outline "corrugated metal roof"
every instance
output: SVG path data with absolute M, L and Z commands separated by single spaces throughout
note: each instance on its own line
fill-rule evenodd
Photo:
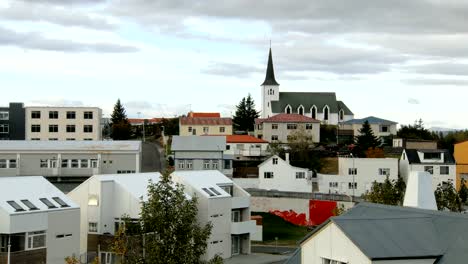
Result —
M 283 113 L 287 105 L 291 106 L 293 112 L 297 111 L 298 107 L 302 105 L 304 108 L 304 113 L 310 113 L 312 106 L 316 106 L 317 110 L 317 113 L 322 113 L 323 109 L 326 105 L 329 107 L 330 113 L 337 113 L 340 109 L 344 110 L 345 115 L 351 115 L 353 114 L 347 106 L 341 101 L 336 101 L 336 93 L 316 92 L 280 92 L 278 101 L 272 101 L 271 104 L 273 113 Z
M 171 150 L 174 151 L 224 151 L 226 148 L 226 136 L 173 136 L 172 141 Z
M 139 151 L 141 148 L 141 141 L 47 141 L 25 140 L 7 140 L 1 142 L 0 147 L 0 151 L 70 151 Z
M 370 117 L 367 117 L 359 119 L 352 119 L 341 123 L 344 124 L 362 124 L 366 121 L 368 121 L 370 125 L 371 124 L 375 124 L 390 125 L 397 124 L 397 122 L 392 121 L 376 117 L 372 116 L 368 116 Z
M 171 175 L 175 181 L 179 180 L 186 184 L 190 185 L 192 188 L 196 189 L 203 195 L 208 198 L 217 198 L 230 197 L 232 196 L 217 185 L 233 185 L 233 181 L 231 180 L 218 170 L 195 170 L 193 171 L 174 171 Z M 209 194 L 210 188 L 214 188 L 220 195 L 210 196 Z M 208 189 L 208 193 L 202 189 Z

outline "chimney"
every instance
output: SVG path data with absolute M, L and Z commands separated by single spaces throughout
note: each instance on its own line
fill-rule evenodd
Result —
M 427 172 L 420 172 L 414 171 L 409 174 L 403 205 L 403 206 L 408 207 L 413 207 L 422 209 L 437 210 L 437 206 L 432 186 L 432 176 Z
M 287 162 L 289 165 L 290 162 L 289 154 L 290 155 L 289 153 L 285 153 L 285 158 L 286 164 Z

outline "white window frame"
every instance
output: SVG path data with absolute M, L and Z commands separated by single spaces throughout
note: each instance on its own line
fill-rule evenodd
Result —
M 305 110 L 303 105 L 300 105 L 297 109 L 297 114 L 304 115 L 305 114 Z M 302 113 L 300 113 L 300 109 L 302 109 Z
M 0 169 L 6 169 L 8 168 L 7 159 L 0 159 Z
M 287 125 L 287 130 L 296 130 L 297 128 L 297 124 L 289 123 Z
M 31 127 L 31 133 L 40 133 L 41 131 L 41 125 L 39 124 L 32 124 Z M 36 130 L 38 131 L 35 131 Z
M 348 168 L 348 175 L 357 175 L 357 168 Z
M 0 124 L 0 134 L 8 134 L 9 132 L 9 124 Z
M 285 113 L 287 114 L 291 114 L 292 112 L 292 107 L 288 104 L 285 108 Z
M 7 111 L 0 111 L 0 120 L 9 120 L 9 112 Z
M 348 189 L 352 189 L 351 190 L 353 189 L 356 190 L 357 188 L 357 182 L 348 182 Z M 353 187 L 354 184 L 354 189 Z
M 92 111 L 85 111 L 83 114 L 83 119 L 90 120 L 92 120 L 94 117 L 94 115 Z
M 338 117 L 340 121 L 343 121 L 344 119 L 344 111 L 342 108 L 340 111 L 339 109 Z
M 180 159 L 179 161 L 178 159 L 178 168 L 181 169 L 185 169 L 185 160 Z
M 390 176 L 390 168 L 379 168 L 378 171 L 380 176 Z
M 217 160 L 212 160 L 211 163 L 212 170 L 213 169 L 217 170 L 219 167 L 219 161 Z
M 309 123 L 308 122 L 305 126 L 305 129 L 308 130 L 312 130 L 313 128 L 313 124 Z
M 209 127 L 203 127 L 203 133 L 209 133 Z
M 324 121 L 328 121 L 330 118 L 330 107 L 329 109 L 328 105 L 325 105 L 323 109 L 323 119 Z M 327 115 L 324 114 L 327 113 Z
M 272 163 L 273 165 L 277 165 L 278 163 L 278 158 L 272 158 Z
M 225 127 L 223 126 L 221 127 L 219 127 L 219 132 L 221 133 L 225 133 Z
M 434 166 L 424 166 L 424 170 L 425 172 L 429 172 L 429 174 L 433 175 L 434 173 Z
M 193 160 L 187 160 L 186 163 L 186 168 L 188 169 L 192 169 L 193 167 Z
M 317 119 L 317 107 L 314 105 L 310 108 L 311 118 L 316 119 Z
M 272 125 L 272 130 L 277 130 L 278 128 L 278 124 L 272 124 L 271 127 Z
M 98 222 L 88 222 L 88 232 L 91 233 L 98 233 Z
M 34 232 L 27 232 L 26 235 L 25 246 L 25 250 L 33 250 L 38 249 L 45 248 L 47 244 L 47 239 L 46 232 L 44 231 L 38 231 Z M 35 240 L 41 238 L 39 237 L 43 237 L 43 242 L 44 244 L 40 246 L 34 246 L 34 244 Z
M 305 172 L 301 171 L 297 171 L 295 174 L 296 179 L 305 179 Z
M 207 170 L 210 169 L 210 160 L 203 160 L 203 169 Z
M 267 179 L 273 179 L 274 177 L 274 173 L 269 171 L 268 172 L 264 172 L 264 178 Z
M 271 138 L 272 141 L 278 141 L 279 138 L 278 135 L 272 135 Z
M 90 162 L 91 168 L 98 168 L 98 159 L 91 159 Z

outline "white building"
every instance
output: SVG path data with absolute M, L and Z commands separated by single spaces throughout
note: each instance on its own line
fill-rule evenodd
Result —
M 26 140 L 101 140 L 101 127 L 102 109 L 95 107 L 25 107 L 26 116 L 25 121 Z
M 353 119 L 342 122 L 339 125 L 340 129 L 345 130 L 352 130 L 354 136 L 360 135 L 359 131 L 362 127 L 362 126 L 367 120 L 375 136 L 380 137 L 387 137 L 391 135 L 396 135 L 397 131 L 397 124 L 399 123 L 393 121 L 387 120 L 372 116 L 359 119 Z
M 255 132 L 254 130 L 255 137 L 265 140 L 272 143 L 288 143 L 289 139 L 295 137 L 297 133 L 304 134 L 313 142 L 320 142 L 320 121 L 303 115 L 295 114 L 278 114 L 271 117 L 262 119 L 263 118 L 255 119 Z
M 31 176 L 29 177 L 0 177 L 0 263 L 7 263 L 9 244 L 10 246 L 10 263 L 64 263 L 65 256 L 73 256 L 79 257 L 80 225 L 79 221 L 80 211 L 78 206 L 43 177 L 39 176 Z
M 414 171 L 428 171 L 432 176 L 432 181 L 433 189 L 435 190 L 439 184 L 452 184 L 455 188 L 456 180 L 456 164 L 454 159 L 448 150 L 438 149 L 405 149 L 402 154 L 399 167 L 401 175 L 406 182 L 409 174 Z
M 199 200 L 198 215 L 199 221 L 203 223 L 210 222 L 213 224 L 212 234 L 209 239 L 207 252 L 205 258 L 210 260 L 216 253 L 225 259 L 235 255 L 242 254 L 251 254 L 250 243 L 252 236 L 256 231 L 256 222 L 250 219 L 250 195 L 235 183 L 217 170 L 204 171 L 176 171 L 172 173 L 173 180 L 182 184 L 185 186 L 185 191 L 191 196 L 197 196 Z
M 268 141 L 263 140 L 249 135 L 227 135 L 226 138 L 226 149 L 223 154 L 234 157 L 234 160 L 245 160 L 260 159 L 268 155 Z
M 343 215 L 336 217 L 332 217 L 305 237 L 300 243 L 299 249 L 285 264 L 306 264 L 310 263 L 319 264 L 325 263 L 330 264 L 430 264 L 436 263 L 440 264 L 465 263 L 468 246 L 464 239 L 468 236 L 468 218 L 465 214 L 444 212 L 414 208 L 364 203 L 359 203 Z
M 290 114 L 296 114 L 303 115 L 322 121 L 323 123 L 336 125 L 340 122 L 352 119 L 354 116 L 350 109 L 341 101 L 337 100 L 335 93 L 313 92 L 279 92 L 279 84 L 275 78 L 271 49 L 270 48 L 265 80 L 262 85 L 262 105 L 261 118 L 268 118 L 281 113 Z
M 41 175 L 48 178 L 86 178 L 96 174 L 131 173 L 140 172 L 141 168 L 141 141 L 26 141 L 22 140 L 12 141 L 3 141 L 0 145 L 0 176 L 18 176 Z

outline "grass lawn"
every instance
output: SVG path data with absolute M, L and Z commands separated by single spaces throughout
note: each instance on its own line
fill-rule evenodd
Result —
M 263 218 L 263 242 L 254 242 L 262 244 L 275 245 L 275 237 L 278 237 L 278 245 L 291 245 L 295 246 L 304 236 L 310 232 L 307 227 L 297 226 L 285 221 L 281 218 L 272 214 L 268 213 L 256 212 L 252 212 L 251 215 L 261 215 Z

